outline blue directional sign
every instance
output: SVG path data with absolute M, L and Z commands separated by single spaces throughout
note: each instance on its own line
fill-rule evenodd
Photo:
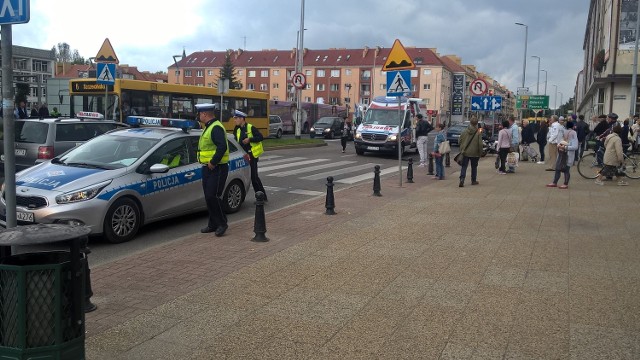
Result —
M 30 19 L 30 4 L 29 0 L 0 0 L 1 4 L 0 9 L 0 25 L 14 24 L 23 23 L 28 23 Z
M 411 70 L 404 70 L 400 71 L 387 71 L 387 96 L 404 96 L 411 93 Z
M 97 83 L 102 84 L 113 85 L 115 82 L 116 68 L 116 64 L 106 63 L 97 63 L 97 70 L 96 75 L 97 79 Z
M 502 110 L 502 96 L 472 96 L 471 101 L 471 111 L 497 111 Z

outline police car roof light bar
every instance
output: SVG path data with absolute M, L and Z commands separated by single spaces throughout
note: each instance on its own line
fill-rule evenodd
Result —
M 196 127 L 195 122 L 191 120 L 179 119 L 161 118 L 155 117 L 133 116 L 128 116 L 126 123 L 133 127 L 147 126 L 164 127 L 179 128 L 186 132 Z

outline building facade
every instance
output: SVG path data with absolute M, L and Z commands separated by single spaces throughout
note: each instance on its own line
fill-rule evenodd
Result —
M 361 49 L 338 49 L 334 48 L 318 50 L 304 49 L 302 72 L 307 80 L 301 96 L 303 102 L 311 102 L 346 105 L 352 109 L 366 107 L 374 97 L 387 95 L 387 77 L 382 68 L 386 61 L 391 49 L 378 47 L 373 48 L 365 47 Z M 295 71 L 296 57 L 296 49 L 248 51 L 242 49 L 222 51 L 200 51 L 189 55 L 183 54 L 182 59 L 168 67 L 168 83 L 216 87 L 220 71 L 225 61 L 226 54 L 230 55 L 236 71 L 236 76 L 244 89 L 269 93 L 272 100 L 294 101 L 295 90 L 290 80 Z M 416 66 L 411 72 L 411 97 L 422 98 L 426 111 L 441 121 L 460 122 L 469 115 L 468 83 L 479 77 L 483 77 L 490 85 L 490 91 L 506 97 L 509 91 L 485 74 L 477 72 L 473 66 L 462 65 L 460 58 L 453 55 L 441 57 L 435 49 L 427 48 L 404 47 Z M 454 74 L 464 74 L 465 81 L 463 110 L 461 115 L 454 117 L 452 99 Z M 504 107 L 502 113 L 512 113 L 514 107 Z
M 590 4 L 583 45 L 584 57 L 584 64 L 583 69 L 577 76 L 575 88 L 575 110 L 587 118 L 600 114 L 615 112 L 623 119 L 629 116 L 640 112 L 637 90 L 634 98 L 632 92 L 632 83 L 636 35 L 636 27 L 638 19 L 638 0 L 591 0 Z
M 40 104 L 46 100 L 46 85 L 48 80 L 54 76 L 55 66 L 55 55 L 53 50 L 44 50 L 13 45 L 12 50 L 13 84 L 15 89 L 16 83 L 25 83 L 30 85 L 30 92 L 27 97 L 28 107 Z

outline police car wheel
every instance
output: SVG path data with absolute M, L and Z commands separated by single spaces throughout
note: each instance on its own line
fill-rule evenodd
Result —
M 116 201 L 109 209 L 106 215 L 104 223 L 104 236 L 108 242 L 116 244 L 129 241 L 133 239 L 137 233 L 140 227 L 140 223 L 141 213 L 138 204 L 134 201 L 128 198 L 121 198 Z
M 237 180 L 230 183 L 225 190 L 223 197 L 223 208 L 226 213 L 233 213 L 238 212 L 240 208 L 245 197 L 244 188 L 241 182 Z

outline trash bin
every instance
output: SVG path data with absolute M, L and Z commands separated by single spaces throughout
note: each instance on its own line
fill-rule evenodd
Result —
M 84 283 L 84 259 L 79 251 L 79 240 L 89 233 L 89 228 L 42 224 L 8 229 L 0 233 L 0 245 L 30 245 L 61 241 L 68 241 L 71 251 L 54 251 L 19 254 L 0 258 L 0 359 L 6 360 L 17 359 L 59 360 L 85 359 Z

